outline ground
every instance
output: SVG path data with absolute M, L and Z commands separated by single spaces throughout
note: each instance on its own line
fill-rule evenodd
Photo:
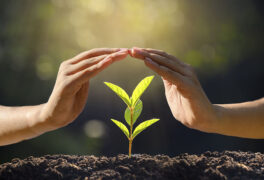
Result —
M 130 158 L 126 155 L 121 154 L 114 157 L 106 157 L 66 155 L 48 155 L 41 157 L 29 157 L 23 160 L 17 158 L 9 162 L 0 165 L 0 179 L 24 179 L 28 180 L 33 179 L 85 179 L 89 180 L 98 179 L 160 179 L 164 180 L 169 179 L 244 179 L 264 179 L 264 154 L 259 153 L 230 151 L 226 151 L 222 152 L 208 152 L 198 155 L 190 155 L 186 153 L 172 158 L 165 155 L 158 155 L 152 156 L 145 154 L 140 154 L 134 155 Z

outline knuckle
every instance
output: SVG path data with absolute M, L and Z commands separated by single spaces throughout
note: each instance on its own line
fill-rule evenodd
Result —
M 66 65 L 66 61 L 63 61 L 60 65 L 60 67 L 65 67 Z
M 164 56 L 168 56 L 167 52 L 166 52 L 162 50 L 159 52 Z
M 59 71 L 64 71 L 64 70 L 67 66 L 67 62 L 65 61 L 64 61 L 60 64 Z
M 190 75 L 192 76 L 195 75 L 195 71 L 194 67 L 189 64 L 187 64 L 185 68 L 189 76 Z
M 68 75 L 72 73 L 72 69 L 68 66 L 64 65 L 63 64 L 60 68 L 59 72 L 63 75 L 67 76 Z
M 72 59 L 67 59 L 69 60 L 65 60 L 61 62 L 60 67 L 66 67 L 70 65 L 71 65 Z

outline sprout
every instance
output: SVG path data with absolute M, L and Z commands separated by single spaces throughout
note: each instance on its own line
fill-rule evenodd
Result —
M 126 121 L 130 128 L 128 131 L 127 127 L 122 123 L 114 119 L 111 119 L 123 132 L 125 134 L 129 141 L 129 157 L 131 157 L 132 143 L 134 138 L 141 132 L 156 122 L 160 120 L 158 119 L 154 119 L 148 120 L 139 124 L 133 131 L 133 126 L 134 124 L 137 120 L 141 113 L 143 108 L 143 104 L 140 98 L 143 93 L 147 88 L 151 82 L 154 77 L 155 76 L 150 76 L 145 78 L 136 86 L 136 87 L 133 92 L 131 97 L 129 97 L 125 90 L 118 86 L 108 82 L 105 82 L 105 84 L 119 96 L 124 102 L 127 106 L 127 107 L 124 114 L 125 121 Z

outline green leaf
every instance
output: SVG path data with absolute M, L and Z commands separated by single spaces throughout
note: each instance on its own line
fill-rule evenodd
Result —
M 143 104 L 141 100 L 139 99 L 137 102 L 133 111 L 133 124 L 134 124 L 140 115 L 142 111 L 143 108 Z M 131 113 L 129 108 L 127 107 L 125 111 L 125 119 L 129 126 L 131 126 Z
M 131 107 L 135 107 L 134 106 L 139 98 L 140 98 L 143 93 L 149 85 L 154 77 L 155 76 L 149 76 L 145 78 L 136 86 L 136 87 L 133 92 L 131 98 Z
M 122 123 L 116 120 L 112 119 L 111 119 L 123 132 L 127 137 L 128 139 L 129 137 L 129 132 L 126 126 Z
M 108 82 L 104 82 L 107 86 L 117 94 L 130 108 L 131 102 L 130 104 L 130 99 L 128 95 L 125 91 L 126 90 L 124 90 L 120 87 L 114 84 Z
M 133 140 L 139 133 L 140 133 L 148 127 L 155 123 L 156 122 L 160 120 L 158 119 L 150 119 L 152 120 L 148 120 L 144 122 L 143 122 L 136 127 L 132 135 Z

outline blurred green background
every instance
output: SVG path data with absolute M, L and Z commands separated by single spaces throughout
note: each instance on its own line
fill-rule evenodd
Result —
M 20 1 L 0 0 L 0 104 L 10 106 L 31 105 L 45 103 L 48 99 L 53 87 L 59 65 L 62 61 L 70 58 L 83 51 L 98 47 L 149 47 L 163 50 L 194 66 L 200 79 L 205 91 L 212 103 L 233 103 L 256 99 L 264 96 L 264 33 L 264 2 L 260 0 L 236 0 L 222 1 L 200 0 L 143 0 L 139 1 L 131 0 L 48 0 L 42 1 L 26 0 Z M 139 81 L 146 76 L 156 74 L 146 68 L 143 63 L 132 58 L 128 58 L 113 65 L 92 80 L 87 105 L 76 121 L 66 127 L 17 144 L 0 147 L 0 163 L 8 161 L 16 157 L 24 158 L 31 155 L 38 156 L 59 153 L 88 155 L 92 154 L 112 156 L 121 153 L 127 153 L 128 143 L 121 131 L 109 119 L 113 118 L 123 121 L 123 114 L 125 106 L 102 82 L 107 81 L 120 85 L 130 93 Z M 155 79 L 142 98 L 144 106 L 143 113 L 138 122 L 155 117 L 162 119 L 135 139 L 133 147 L 133 153 L 163 154 L 174 156 L 180 153 L 199 153 L 209 150 L 213 151 L 232 150 L 257 151 L 264 152 L 264 140 L 256 140 L 237 138 L 204 133 L 186 128 L 173 118 L 167 104 L 161 79 L 156 75 Z

